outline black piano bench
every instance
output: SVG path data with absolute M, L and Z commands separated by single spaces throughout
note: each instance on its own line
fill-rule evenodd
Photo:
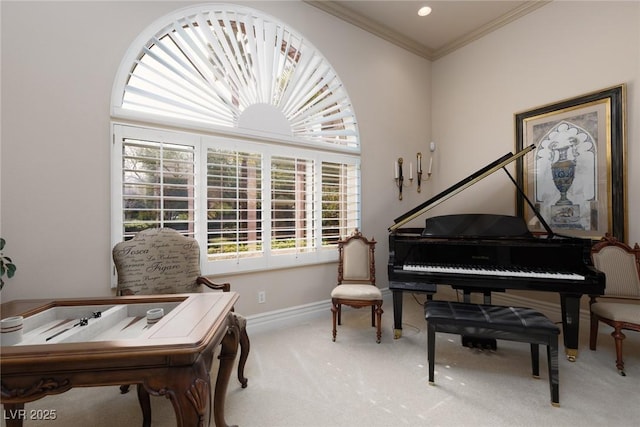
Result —
M 435 333 L 439 332 L 456 334 L 481 338 L 488 338 L 530 343 L 531 349 L 532 372 L 534 377 L 539 377 L 539 344 L 546 345 L 548 362 L 551 402 L 553 406 L 559 406 L 559 376 L 558 353 L 558 337 L 560 330 L 553 322 L 541 313 L 529 308 L 488 305 L 442 301 L 428 301 L 425 306 L 425 316 L 427 321 L 429 378 L 429 383 L 434 385 L 435 343 Z

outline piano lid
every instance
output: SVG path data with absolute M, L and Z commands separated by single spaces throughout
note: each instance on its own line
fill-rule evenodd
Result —
M 516 237 L 525 238 L 533 237 L 523 218 L 509 215 L 468 213 L 466 214 L 454 214 L 437 216 L 431 217 L 426 219 L 424 228 L 422 232 L 422 237 L 437 238 L 464 238 L 468 239 L 473 238 L 512 238 Z
M 404 214 L 396 218 L 393 225 L 387 230 L 393 231 L 458 193 L 502 168 L 514 161 L 520 158 L 536 147 L 531 145 L 514 154 L 510 152 L 506 154 L 455 184 L 423 203 Z M 520 191 L 522 190 L 516 185 Z

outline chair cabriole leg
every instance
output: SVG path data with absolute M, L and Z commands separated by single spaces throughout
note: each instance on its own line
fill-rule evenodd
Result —
M 626 373 L 624 371 L 624 364 L 622 356 L 622 347 L 623 341 L 626 337 L 621 330 L 622 329 L 620 325 L 615 325 L 614 330 L 611 334 L 615 341 L 616 355 L 616 366 L 621 376 L 626 376 Z
M 597 340 L 599 321 L 598 316 L 593 313 L 591 313 L 590 318 L 590 333 L 589 346 L 590 350 L 596 350 L 597 344 Z
M 374 307 L 376 307 L 375 311 L 376 315 L 377 331 L 377 338 L 376 342 L 379 343 L 381 342 L 381 317 L 383 313 L 382 306 L 382 302 L 381 302 Z
M 337 327 L 337 318 L 339 310 L 338 304 L 334 302 L 332 302 L 332 309 L 331 307 L 332 315 L 332 321 L 333 325 L 332 332 L 332 339 L 334 343 L 336 341 Z

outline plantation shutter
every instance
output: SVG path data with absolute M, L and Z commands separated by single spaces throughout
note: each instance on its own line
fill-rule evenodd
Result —
M 358 220 L 360 216 L 360 210 L 359 177 L 358 166 L 354 163 L 322 162 L 322 236 L 322 246 L 336 245 L 339 239 L 348 235 L 358 226 Z
M 207 244 L 209 256 L 215 259 L 227 259 L 259 256 L 263 254 L 262 186 L 262 155 L 258 153 L 241 152 L 218 149 L 208 149 L 207 160 Z
M 273 156 L 271 162 L 271 251 L 280 253 L 307 252 L 315 250 L 315 222 L 314 201 L 315 197 L 314 184 L 314 162 L 308 159 L 278 156 Z
M 122 141 L 122 195 L 123 217 L 123 235 L 126 240 L 142 229 L 158 227 L 166 227 L 176 229 L 187 235 L 193 236 L 195 219 L 195 155 L 193 146 L 172 144 L 164 142 L 127 138 Z

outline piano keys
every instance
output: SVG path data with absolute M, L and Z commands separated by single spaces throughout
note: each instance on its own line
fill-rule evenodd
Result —
M 389 288 L 393 293 L 395 338 L 402 335 L 402 292 L 425 292 L 430 300 L 439 285 L 444 284 L 463 291 L 467 300 L 470 292 L 482 292 L 485 296 L 485 303 L 489 303 L 491 292 L 503 292 L 508 289 L 515 289 L 559 293 L 561 303 L 565 350 L 569 359 L 574 360 L 577 355 L 580 299 L 584 294 L 603 294 L 605 284 L 604 274 L 594 268 L 590 259 L 591 240 L 558 235 L 551 230 L 534 207 L 534 211 L 547 231 L 547 237 L 536 237 L 531 234 L 522 218 L 505 215 L 483 214 L 456 214 L 427 218 L 424 229 L 399 227 L 403 224 L 497 170 L 503 168 L 517 187 L 519 187 L 503 166 L 531 151 L 532 146 L 514 155 L 507 154 L 397 219 L 390 229 L 389 242 Z
M 416 263 L 414 264 L 407 264 L 403 265 L 403 270 L 408 271 L 415 271 L 427 273 L 458 274 L 480 275 L 498 280 L 506 276 L 522 278 L 559 280 L 557 279 L 586 280 L 584 275 L 571 272 L 560 272 L 550 271 L 543 269 L 531 269 L 527 267 L 521 268 L 501 267 L 503 268 L 492 267 L 488 268 L 477 265 L 454 265 L 446 264 L 436 265 L 430 264 Z

